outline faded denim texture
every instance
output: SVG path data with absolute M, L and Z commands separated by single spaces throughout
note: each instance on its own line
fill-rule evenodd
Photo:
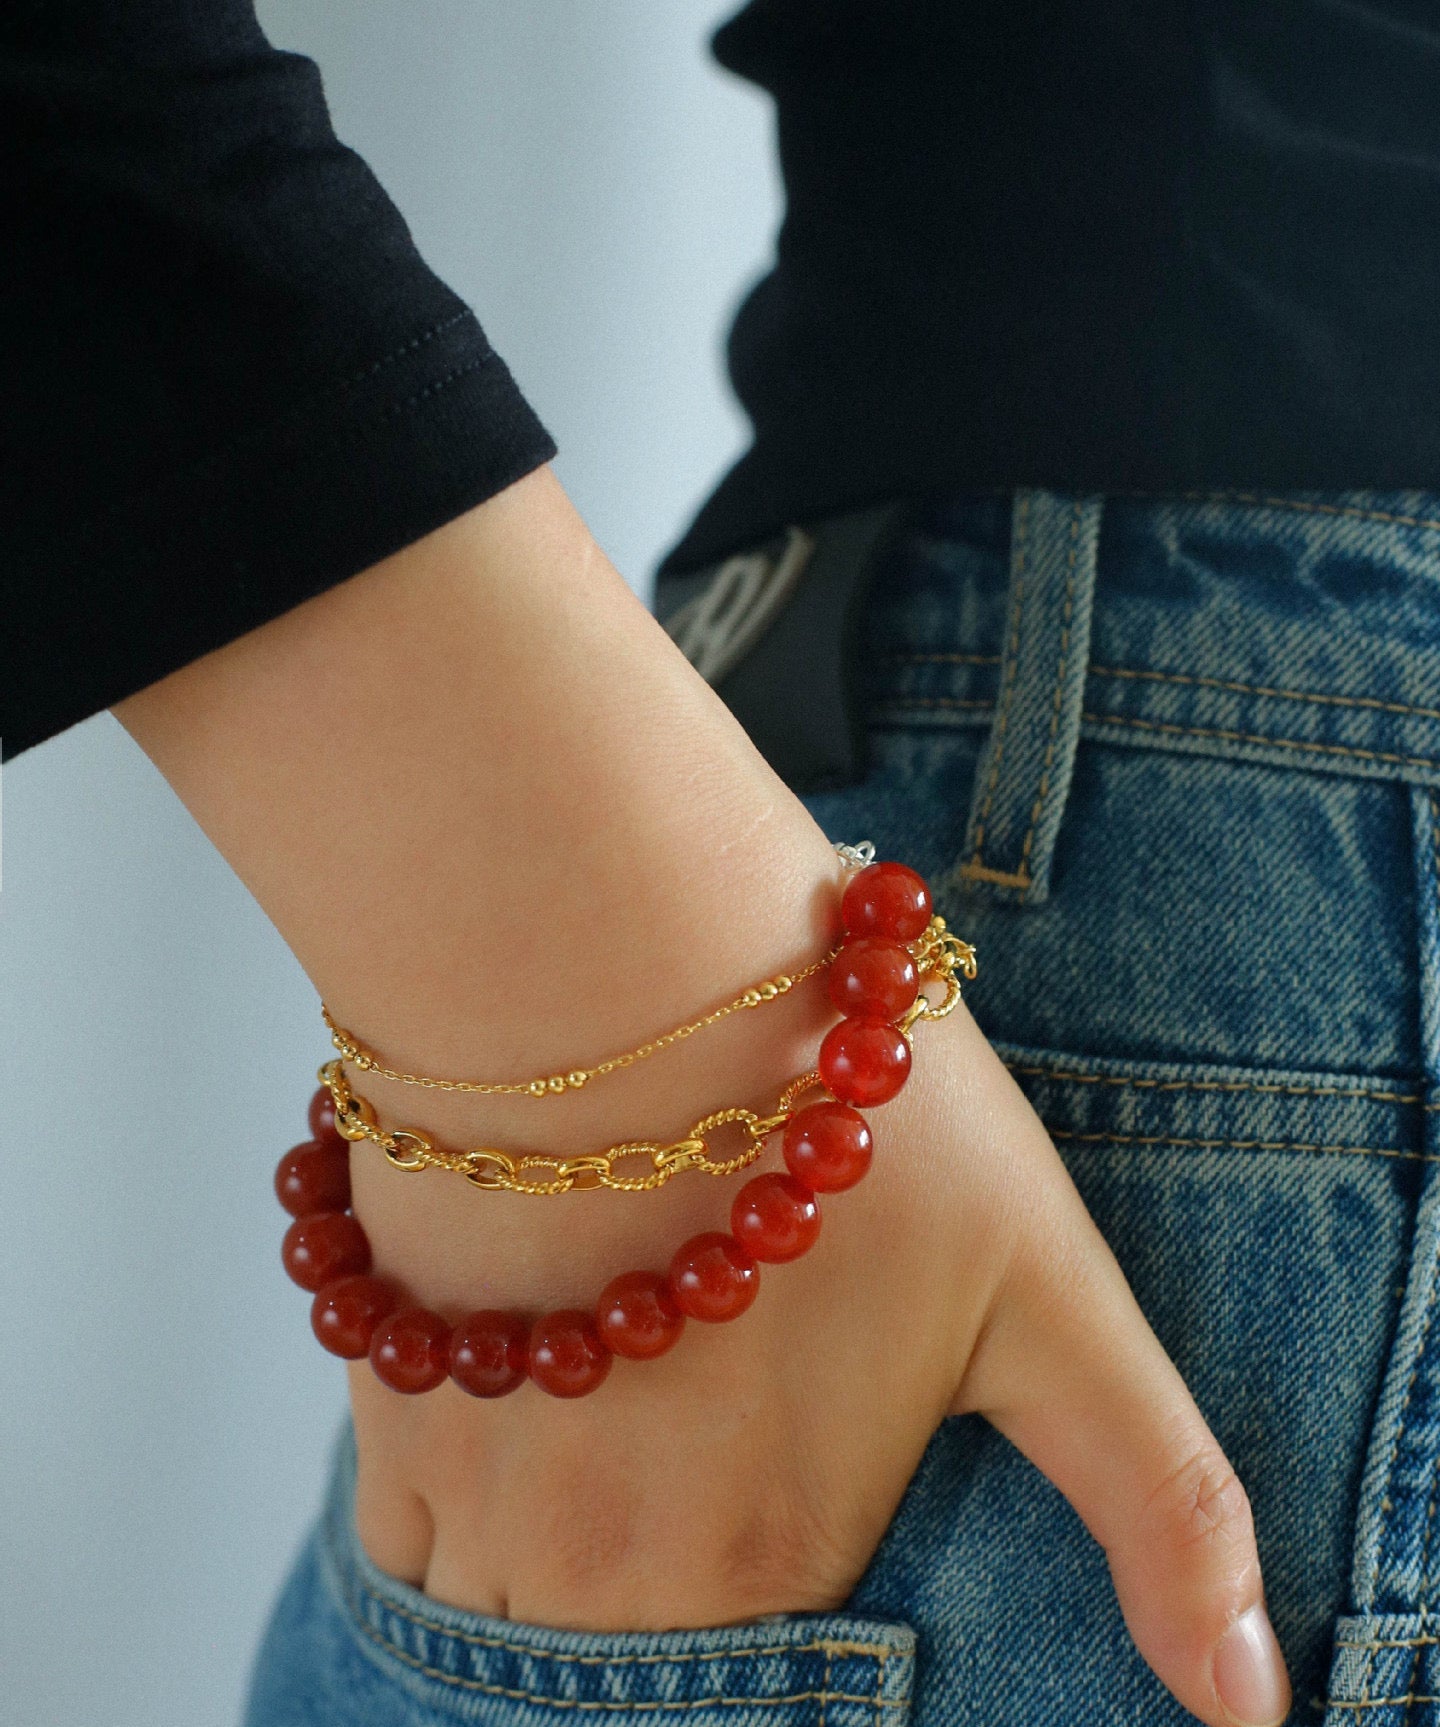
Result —
M 930 877 L 941 912 L 979 949 L 980 973 L 966 1000 L 1041 1116 L 1147 1314 L 1251 1492 L 1272 1617 L 1296 1685 L 1292 1721 L 1332 1727 L 1440 1727 L 1440 1187 L 1440 493 L 1071 495 L 1028 489 L 927 503 L 863 608 L 871 771 L 863 784 L 806 800 L 830 838 L 873 842 Z M 843 1611 L 666 1635 L 575 1634 L 455 1612 L 374 1570 L 353 1535 L 350 1433 L 342 1433 L 329 1504 L 284 1590 L 258 1665 L 247 1727 L 417 1727 L 449 1721 L 557 1722 L 572 1712 L 637 1713 L 697 1726 L 970 1727 L 1189 1723 L 1129 1643 L 1100 1551 L 1058 1492 L 981 1419 L 966 1416 L 939 1428 L 874 1559 Z

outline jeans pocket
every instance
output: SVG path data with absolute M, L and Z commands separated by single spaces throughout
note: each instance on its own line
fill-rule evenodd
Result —
M 849 1612 L 778 1614 L 742 1624 L 661 1632 L 587 1632 L 520 1623 L 449 1607 L 381 1571 L 366 1555 L 354 1530 L 354 1434 L 348 1422 L 340 1435 L 325 1512 L 301 1554 L 275 1610 L 253 1677 L 246 1727 L 413 1727 L 455 1722 L 572 1723 L 633 1713 L 668 1727 L 751 1727 L 905 1727 L 910 1713 L 917 1636 L 904 1621 Z
M 1036 1108 L 1158 1337 L 1175 1362 L 1251 1496 L 1270 1609 L 1294 1679 L 1298 1719 L 1324 1694 L 1338 1626 L 1353 1605 L 1352 1578 L 1382 1389 L 1390 1372 L 1420 1203 L 1434 1166 L 1424 1086 L 1355 1073 L 1079 1058 L 1002 1045 L 1000 1053 Z
M 1423 1088 L 1359 1073 L 1100 1058 L 1002 1042 L 994 1046 L 1040 1116 L 1155 1334 L 1172 1358 L 1250 1495 L 1270 1608 L 1295 1687 L 1295 1721 L 1313 1719 L 1312 1701 L 1325 1696 L 1337 1625 L 1348 1611 L 1362 1486 L 1415 1234 L 1417 1199 L 1434 1166 Z M 1110 1727 L 1190 1721 L 1137 1653 L 1121 1618 L 1102 1551 L 1054 1486 L 980 1418 L 964 1416 L 941 1426 L 850 1606 L 899 1616 L 918 1632 L 925 1657 L 915 1709 L 917 1722 L 1014 1727 L 1042 1720 Z

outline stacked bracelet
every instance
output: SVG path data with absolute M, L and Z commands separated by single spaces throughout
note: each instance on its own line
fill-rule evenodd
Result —
M 599 1387 L 616 1357 L 651 1360 L 673 1347 L 689 1317 L 710 1324 L 734 1319 L 750 1307 L 759 1289 L 759 1264 L 793 1261 L 813 1245 L 821 1228 L 817 1194 L 843 1191 L 859 1182 L 870 1166 L 874 1139 L 861 1109 L 893 1099 L 910 1075 L 914 1023 L 948 1015 L 960 997 L 956 969 L 973 978 L 976 956 L 934 913 L 923 878 L 902 864 L 865 862 L 841 897 L 842 941 L 828 958 L 830 998 L 843 1016 L 821 1042 L 816 1069 L 792 1081 L 769 1117 L 734 1109 L 714 1112 L 697 1130 L 739 1120 L 749 1141 L 743 1154 L 727 1160 L 708 1159 L 700 1131 L 666 1149 L 637 1141 L 580 1159 L 512 1158 L 491 1148 L 446 1154 L 413 1130 L 380 1130 L 369 1107 L 350 1092 L 338 1062 L 325 1066 L 308 1115 L 313 1139 L 288 1151 L 275 1172 L 276 1195 L 293 1217 L 281 1255 L 291 1279 L 313 1294 L 311 1325 L 323 1347 L 347 1360 L 368 1357 L 378 1379 L 395 1391 L 422 1394 L 449 1379 L 473 1396 L 498 1398 L 529 1380 L 556 1397 L 578 1397 Z M 729 1232 L 707 1231 L 682 1243 L 663 1274 L 643 1269 L 620 1274 L 605 1287 L 592 1310 L 568 1309 L 532 1318 L 489 1308 L 450 1322 L 428 1309 L 408 1304 L 394 1285 L 371 1275 L 370 1243 L 350 1209 L 349 1140 L 374 1139 L 401 1168 L 456 1167 L 481 1184 L 534 1193 L 567 1191 L 578 1186 L 654 1187 L 680 1166 L 729 1174 L 757 1157 L 768 1134 L 780 1131 L 786 1171 L 754 1176 L 734 1196 Z M 610 1159 L 646 1150 L 655 1166 L 648 1177 L 616 1176 Z M 473 1159 L 501 1160 L 517 1180 L 503 1182 Z M 836 848 L 850 865 L 874 853 L 866 846 Z M 944 982 L 945 998 L 932 1004 L 922 991 L 926 981 Z M 795 1099 L 817 1085 L 828 1094 L 798 1110 Z M 535 1162 L 555 1172 L 545 1181 L 524 1175 Z M 609 1179 L 585 1180 L 604 1161 Z M 663 1165 L 656 1151 L 681 1152 Z

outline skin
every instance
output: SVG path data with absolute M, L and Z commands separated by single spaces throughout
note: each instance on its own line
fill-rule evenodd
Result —
M 1053 1480 L 1106 1551 L 1125 1619 L 1144 1658 L 1184 1706 L 1212 1727 L 1232 1727 L 1212 1666 L 1224 1630 L 1263 1595 L 1249 1504 L 1242 1487 L 1139 1309 L 1037 1117 L 964 1008 L 917 1030 L 914 1074 L 898 1098 L 870 1113 L 878 1154 L 864 1183 L 823 1203 L 821 1242 L 800 1262 L 763 1270 L 760 1298 L 734 1325 L 689 1324 L 679 1346 L 656 1363 L 618 1363 L 596 1396 L 563 1404 L 529 1388 L 490 1404 L 450 1386 L 410 1399 L 386 1390 L 362 1361 L 349 1369 L 359 1457 L 356 1522 L 375 1563 L 453 1605 L 532 1622 L 599 1630 L 701 1626 L 841 1605 L 872 1555 L 934 1428 L 947 1413 L 982 1412 Z M 596 1062 L 825 951 L 835 938 L 840 867 L 826 837 L 605 558 L 547 466 L 415 544 L 119 704 L 114 711 L 272 919 L 334 1015 L 395 1066 L 432 1074 L 520 1079 Z M 447 1173 L 402 1174 L 366 1144 L 351 1151 L 355 1205 L 384 1274 L 450 1318 L 477 1306 L 586 1307 L 618 1270 L 663 1266 L 686 1234 L 725 1226 L 735 1185 L 688 1172 L 648 1197 L 598 1193 L 548 1200 L 478 1191 Z M 557 1098 L 456 1096 L 350 1074 L 384 1124 L 420 1127 L 443 1143 L 586 1152 L 631 1136 L 676 1136 L 721 1102 L 769 1110 L 833 1021 L 821 976 L 629 1069 Z M 755 1171 L 782 1166 L 773 1141 Z

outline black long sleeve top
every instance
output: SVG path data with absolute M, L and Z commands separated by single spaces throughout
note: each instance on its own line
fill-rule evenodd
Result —
M 696 569 L 787 525 L 898 496 L 1034 484 L 1083 490 L 1440 484 L 1440 21 L 1425 0 L 750 0 L 711 39 L 719 62 L 774 94 L 787 203 L 774 266 L 743 302 L 727 338 L 730 377 L 755 434 L 660 568 Z M 0 392 L 0 753 L 8 758 L 332 585 L 492 495 L 557 452 L 471 310 L 423 263 L 399 214 L 362 160 L 334 138 L 314 63 L 269 45 L 247 0 L 14 0 L 0 15 Z

